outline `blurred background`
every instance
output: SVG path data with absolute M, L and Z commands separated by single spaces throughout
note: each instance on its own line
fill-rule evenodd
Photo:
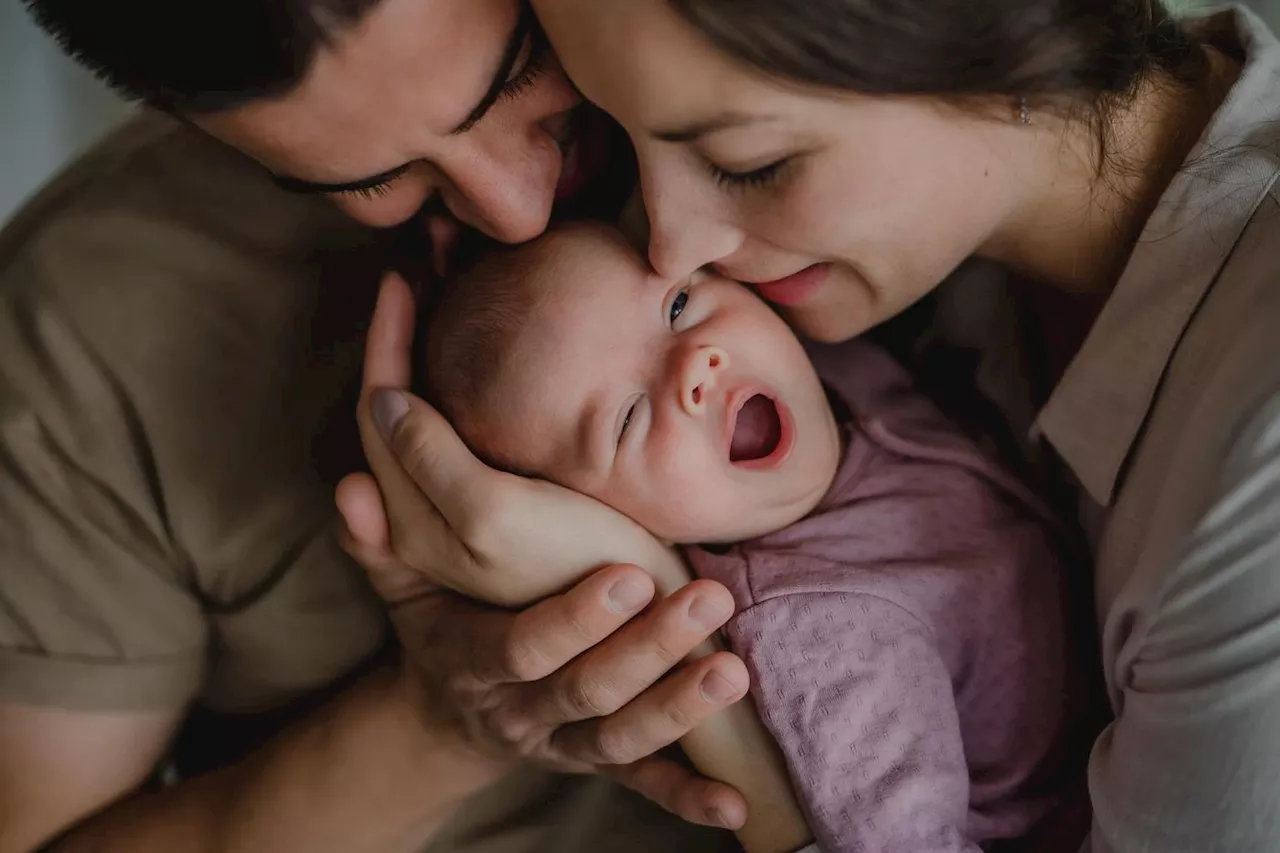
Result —
M 109 93 L 103 86 L 69 60 L 30 21 L 20 0 L 0 0 L 0 222 L 5 221 L 18 205 L 63 164 L 126 115 L 131 108 Z M 1280 29 L 1280 0 L 1249 0 L 1249 4 L 1263 14 L 1275 29 Z M 1181 10 L 1206 5 L 1202 0 L 1170 0 L 1169 5 Z M 111 2 L 107 0 L 85 0 L 85 2 Z

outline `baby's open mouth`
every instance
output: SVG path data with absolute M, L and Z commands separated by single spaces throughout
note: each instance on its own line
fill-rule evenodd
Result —
M 766 395 L 757 393 L 748 399 L 737 413 L 730 449 L 730 462 L 745 462 L 768 458 L 778 447 L 782 438 L 782 422 L 776 403 Z

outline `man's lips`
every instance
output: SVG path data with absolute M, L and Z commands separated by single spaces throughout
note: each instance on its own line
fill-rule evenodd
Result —
M 748 279 L 739 279 L 752 286 L 762 298 L 779 305 L 788 306 L 798 305 L 809 299 L 827 280 L 832 265 L 828 263 L 817 263 L 784 277 L 768 281 L 752 281 Z
M 581 146 L 576 139 L 572 139 L 565 143 L 561 143 L 561 150 L 563 159 L 560 175 L 555 190 L 555 201 L 561 201 L 571 198 L 578 194 L 585 184 L 585 170 L 582 166 L 582 159 Z
M 563 123 L 552 132 L 552 137 L 559 147 L 562 158 L 561 172 L 555 190 L 555 200 L 560 201 L 574 197 L 585 186 L 587 175 L 585 165 L 584 149 L 590 146 L 590 128 L 587 114 L 581 107 L 564 117 Z
M 726 456 L 734 466 L 754 470 L 768 470 L 778 467 L 789 456 L 795 440 L 795 427 L 790 411 L 776 394 L 759 386 L 744 386 L 728 395 L 725 406 L 724 445 Z

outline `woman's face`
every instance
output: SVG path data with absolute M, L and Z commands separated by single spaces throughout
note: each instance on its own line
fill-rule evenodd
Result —
M 751 283 L 803 332 L 822 341 L 849 338 L 897 313 L 928 292 L 970 254 L 1000 251 L 1004 228 L 1028 193 L 1031 153 L 1025 130 L 1012 119 L 995 120 L 919 99 L 865 97 L 837 90 L 803 87 L 746 67 L 714 48 L 663 0 L 535 0 L 534 6 L 567 72 L 583 93 L 613 115 L 629 131 L 638 152 L 645 203 L 650 219 L 650 261 L 661 276 L 677 278 L 709 263 L 725 276 Z

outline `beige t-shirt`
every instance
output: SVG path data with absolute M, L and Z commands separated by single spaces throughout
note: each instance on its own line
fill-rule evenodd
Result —
M 1246 61 L 1242 74 L 1148 223 L 1122 276 L 1075 358 L 1039 413 L 1026 401 L 1031 386 L 1018 368 L 1018 336 L 1010 321 L 1011 294 L 971 276 L 949 283 L 940 294 L 942 336 L 986 351 L 980 379 L 1011 420 L 1027 426 L 1033 453 L 1052 448 L 1077 484 L 1082 520 L 1096 547 L 1096 598 L 1106 679 L 1115 717 L 1092 751 L 1089 783 L 1095 814 L 1092 853 L 1259 853 L 1280 849 L 1280 44 L 1252 14 L 1239 10 L 1217 14 L 1206 22 L 1223 46 Z M 994 309 L 984 318 L 973 307 L 984 300 Z
M 360 575 L 335 546 L 331 490 L 317 472 L 313 441 L 328 425 L 352 417 L 340 394 L 358 372 L 361 323 L 375 278 L 354 269 L 372 237 L 321 201 L 278 192 L 253 163 L 167 118 L 145 113 L 104 142 L 34 199 L 0 234 L 0 697 L 80 709 L 169 708 L 196 700 L 222 711 L 248 711 L 274 706 L 334 679 L 367 656 L 383 637 L 382 616 Z M 344 321 L 312 322 L 322 296 L 354 306 Z M 337 281 L 325 255 L 340 253 L 352 272 Z
M 332 478 L 359 464 L 353 392 L 379 268 L 386 260 L 373 234 L 341 216 L 328 200 L 283 194 L 257 165 L 169 118 L 144 113 L 56 180 L 0 234 L 0 698 L 28 704 L 90 710 L 178 708 L 191 703 L 241 715 L 276 708 L 332 682 L 364 661 L 386 638 L 383 613 L 360 572 L 335 545 Z M 435 853 L 520 853 L 718 849 L 733 838 L 687 825 L 599 777 L 560 777 L 526 770 L 471 800 L 430 849 Z

